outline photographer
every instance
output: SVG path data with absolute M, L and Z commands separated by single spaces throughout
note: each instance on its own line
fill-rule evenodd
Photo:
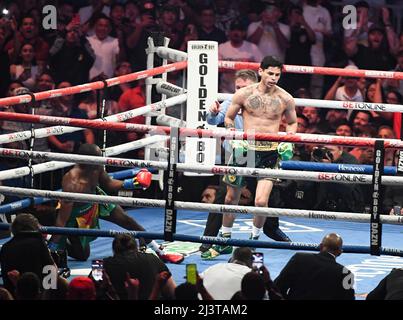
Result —
M 339 183 L 328 182 L 320 183 L 310 181 L 292 180 L 285 180 L 278 186 L 280 191 L 282 204 L 280 206 L 295 209 L 318 210 L 333 211 L 356 212 L 363 212 L 364 207 L 362 186 L 353 183 L 340 185 Z M 314 162 L 331 163 L 358 164 L 357 160 L 347 152 L 343 151 L 343 147 L 339 146 L 332 146 L 318 146 L 313 148 L 311 152 L 310 159 Z M 315 169 L 314 171 L 324 171 Z
M 52 266 L 56 267 L 52 257 L 47 247 L 42 235 L 39 231 L 39 222 L 33 215 L 29 214 L 21 213 L 14 220 L 11 226 L 11 230 L 13 237 L 2 246 L 0 252 L 0 261 L 4 286 L 8 290 L 14 294 L 16 287 L 12 280 L 13 273 L 9 271 L 17 270 L 21 275 L 27 272 L 31 272 L 37 275 L 41 282 L 46 275 L 44 272 L 46 266 Z
M 314 210 L 339 211 L 348 212 L 363 212 L 364 208 L 363 197 L 363 192 L 360 185 L 354 184 L 353 183 L 340 185 L 339 183 L 331 183 L 327 182 L 325 183 L 316 183 L 315 190 L 316 188 L 316 201 L 313 207 Z M 352 164 L 358 164 L 358 161 L 348 153 L 344 151 L 341 146 L 328 145 L 323 147 L 315 147 L 312 151 L 311 155 L 312 161 L 318 162 L 329 163 Z

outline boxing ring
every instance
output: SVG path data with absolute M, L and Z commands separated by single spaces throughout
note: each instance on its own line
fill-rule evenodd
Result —
M 169 231 L 166 224 L 156 223 L 157 217 L 163 222 L 167 211 L 167 192 L 164 200 L 114 196 L 86 195 L 56 191 L 0 186 L 0 193 L 26 198 L 20 201 L 0 206 L 0 214 L 9 213 L 52 200 L 72 200 L 93 203 L 115 203 L 127 208 L 144 208 L 127 211 L 152 232 L 138 232 L 124 230 L 106 221 L 101 221 L 102 230 L 91 230 L 49 227 L 41 227 L 42 233 L 100 237 L 94 242 L 90 259 L 105 257 L 111 254 L 111 241 L 106 239 L 123 232 L 128 233 L 137 238 L 161 240 L 172 240 L 176 242 L 223 244 L 261 248 L 268 251 L 266 264 L 274 278 L 296 250 L 319 251 L 319 240 L 327 233 L 341 230 L 340 234 L 344 240 L 343 254 L 338 260 L 341 264 L 358 268 L 357 257 L 365 261 L 374 256 L 373 260 L 363 265 L 362 270 L 376 270 L 378 278 L 393 267 L 403 265 L 403 246 L 395 240 L 402 232 L 403 216 L 377 215 L 375 222 L 373 213 L 335 212 L 278 208 L 260 208 L 249 206 L 237 206 L 174 201 L 172 209 L 178 211 L 179 219 L 174 218 L 175 227 Z M 0 171 L 0 181 L 9 179 L 38 174 L 71 166 L 75 163 L 121 167 L 127 170 L 112 173 L 113 178 L 122 179 L 135 175 L 141 167 L 154 172 L 161 183 L 161 171 L 172 171 L 172 162 L 162 161 L 116 158 L 118 154 L 148 146 L 154 146 L 168 152 L 179 152 L 178 146 L 167 146 L 166 142 L 171 140 L 176 131 L 179 137 L 205 137 L 221 139 L 240 139 L 364 147 L 380 150 L 388 148 L 403 149 L 403 141 L 395 139 L 379 139 L 306 134 L 287 135 L 283 133 L 270 134 L 223 130 L 180 128 L 150 125 L 150 117 L 160 117 L 173 124 L 182 119 L 171 119 L 162 113 L 164 109 L 183 103 L 187 100 L 187 90 L 167 83 L 163 79 L 147 81 L 147 92 L 154 84 L 164 100 L 132 110 L 94 120 L 0 112 L 0 120 L 16 121 L 52 125 L 51 127 L 0 135 L 0 144 L 74 132 L 88 128 L 100 130 L 132 131 L 148 135 L 143 139 L 108 148 L 104 144 L 102 157 L 0 148 L 0 157 L 28 160 L 39 160 L 43 163 L 8 170 Z M 399 176 L 396 167 L 379 168 L 369 165 L 332 164 L 292 161 L 282 161 L 278 170 L 218 165 L 197 165 L 185 163 L 175 163 L 175 172 L 190 172 L 194 174 L 210 174 L 219 175 L 230 174 L 259 178 L 263 177 L 320 182 L 396 185 L 403 185 L 403 177 Z M 233 232 L 240 237 L 236 239 L 200 236 L 206 212 L 237 214 L 236 226 L 241 222 L 250 227 L 250 219 L 252 215 L 282 218 L 280 227 L 296 230 L 294 239 L 300 240 L 290 243 L 282 242 L 246 240 L 246 232 Z M 103 90 L 108 87 L 187 68 L 187 54 L 165 47 L 150 47 L 149 55 L 158 54 L 163 60 L 164 65 L 144 71 L 105 80 L 72 87 L 0 99 L 0 107 L 24 103 L 30 104 L 43 100 L 95 90 Z M 290 66 L 284 65 L 285 72 L 364 77 L 403 79 L 403 73 L 366 70 L 358 70 L 318 67 Z M 307 99 L 295 99 L 297 106 L 307 105 L 316 107 L 355 110 L 373 110 L 383 112 L 403 112 L 403 106 L 396 105 Z M 197 262 L 200 267 L 199 272 L 213 263 L 227 261 L 229 256 L 221 256 L 213 261 L 202 261 L 194 246 L 186 254 L 187 263 Z M 367 246 L 369 229 L 374 224 L 383 227 L 382 235 L 387 246 L 372 244 Z M 259 64 L 251 63 L 220 61 L 218 65 L 222 69 L 257 69 Z M 178 274 L 185 275 L 183 264 L 170 266 L 178 283 L 183 282 Z M 147 115 L 147 124 L 143 125 L 123 122 L 140 115 Z M 361 272 L 358 286 L 370 277 L 370 272 Z M 367 292 L 377 284 L 355 290 L 358 294 Z M 68 260 L 73 269 L 76 265 L 81 269 L 86 264 Z M 220 100 L 231 98 L 230 94 L 218 94 Z M 0 223 L 0 229 L 9 229 L 9 223 Z M 382 178 L 374 182 L 375 170 Z M 273 265 L 280 254 L 283 262 Z M 167 59 L 176 62 L 167 64 Z M 355 241 L 361 244 L 347 244 Z

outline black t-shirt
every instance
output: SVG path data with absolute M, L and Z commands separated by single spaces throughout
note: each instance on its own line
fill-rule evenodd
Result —
M 0 97 L 5 97 L 7 92 L 7 89 L 9 85 L 11 80 L 10 77 L 10 61 L 7 53 L 6 52 L 0 51 L 0 72 L 1 76 L 0 87 Z
M 114 287 L 121 300 L 127 300 L 127 293 L 125 287 L 126 273 L 129 273 L 132 278 L 136 278 L 140 281 L 139 298 L 141 300 L 147 300 L 152 290 L 156 275 L 161 272 L 165 271 L 169 271 L 168 267 L 156 255 L 149 253 L 143 253 L 131 251 L 125 253 L 116 255 L 104 259 L 104 268 L 109 276 Z
M 291 37 L 289 42 L 290 46 L 286 52 L 285 63 L 288 64 L 307 65 L 311 65 L 311 56 L 310 52 L 312 44 L 305 29 L 299 26 L 294 26 L 291 30 Z
M 381 70 L 385 71 L 390 70 L 394 68 L 396 64 L 396 62 L 392 55 L 385 49 L 380 49 L 376 50 L 366 47 L 362 45 L 358 45 L 358 51 L 351 59 L 357 66 L 359 69 L 376 70 Z
M 0 251 L 0 260 L 4 285 L 11 293 L 14 289 L 12 284 L 7 276 L 7 272 L 14 270 L 18 270 L 22 274 L 26 272 L 33 272 L 41 279 L 48 274 L 43 274 L 43 268 L 47 265 L 53 265 L 54 263 L 49 251 L 42 236 L 39 232 L 24 232 L 16 235 L 9 241 L 3 245 Z
M 224 32 L 221 30 L 215 27 L 212 32 L 208 33 L 206 32 L 201 28 L 198 29 L 199 40 L 212 41 L 216 41 L 220 44 L 226 42 L 227 40 L 227 38 Z

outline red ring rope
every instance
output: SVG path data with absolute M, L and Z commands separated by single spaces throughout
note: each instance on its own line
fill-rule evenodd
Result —
M 168 72 L 185 69 L 187 66 L 187 61 L 183 61 L 158 67 L 148 70 L 141 71 L 121 76 L 108 79 L 106 81 L 108 87 L 141 79 L 157 75 Z M 37 101 L 75 94 L 93 90 L 102 89 L 105 84 L 101 81 L 100 81 L 90 83 L 64 88 L 34 93 L 35 100 Z M 31 96 L 27 94 L 23 95 L 10 97 L 0 99 L 0 106 L 6 106 L 31 102 Z
M 370 138 L 362 138 L 358 139 L 354 137 L 334 136 L 323 136 L 311 134 L 292 134 L 256 133 L 249 133 L 240 131 L 224 130 L 211 130 L 184 128 L 180 128 L 180 134 L 184 136 L 192 136 L 208 138 L 210 137 L 219 138 L 251 140 L 252 139 L 260 141 L 280 141 L 296 143 L 330 144 L 348 146 L 373 147 L 375 143 L 376 139 Z M 88 128 L 121 131 L 132 131 L 144 133 L 170 134 L 171 127 L 134 124 L 128 123 L 102 122 L 104 121 L 48 116 L 23 114 L 8 112 L 0 112 L 0 119 L 5 120 L 21 122 L 49 124 L 54 125 L 61 125 Z M 403 148 L 403 141 L 386 139 L 384 144 L 385 148 Z
M 315 74 L 334 76 L 357 77 L 382 78 L 401 80 L 403 79 L 403 72 L 369 70 L 357 69 L 358 70 L 350 69 L 338 68 L 322 67 L 310 66 L 288 65 L 283 65 L 283 71 L 287 73 Z M 224 69 L 234 70 L 249 69 L 257 70 L 260 64 L 258 63 L 247 62 L 229 61 L 219 61 L 219 68 Z

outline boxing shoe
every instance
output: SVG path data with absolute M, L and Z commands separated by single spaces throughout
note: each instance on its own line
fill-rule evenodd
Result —
M 214 259 L 220 255 L 225 254 L 231 254 L 233 250 L 233 247 L 231 246 L 225 246 L 217 245 L 213 245 L 209 250 L 204 252 L 201 254 L 201 258 L 205 260 L 210 260 Z
M 201 258 L 205 260 L 210 260 L 214 259 L 220 255 L 223 254 L 231 254 L 233 250 L 233 248 L 232 246 L 224 245 L 213 245 L 209 250 L 204 252 L 201 254 Z M 230 234 L 222 234 L 221 237 L 226 238 L 230 238 Z
M 161 252 L 157 252 L 157 256 L 164 262 L 167 263 L 180 264 L 184 259 L 184 255 L 183 255 L 179 253 L 169 253 L 162 251 Z
M 210 244 L 203 244 L 199 247 L 199 251 L 201 251 L 203 253 L 207 251 L 211 248 L 212 248 L 212 245 Z
M 264 233 L 270 238 L 276 241 L 291 242 L 291 239 L 279 228 L 275 228 L 277 229 L 264 229 Z
M 249 240 L 258 241 L 260 236 L 253 236 L 251 232 L 249 239 Z M 250 247 L 250 248 L 252 252 L 256 252 L 256 248 L 254 247 Z

